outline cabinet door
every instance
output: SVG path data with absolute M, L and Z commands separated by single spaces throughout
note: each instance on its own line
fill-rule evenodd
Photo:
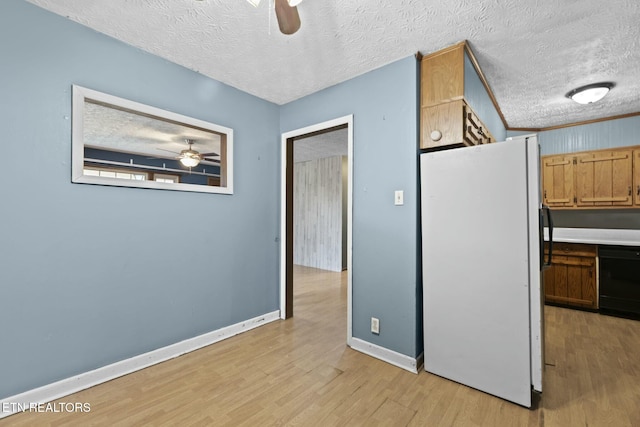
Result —
M 550 302 L 586 308 L 597 308 L 597 298 L 595 272 L 595 259 L 591 258 L 567 256 L 554 257 L 551 268 L 545 271 L 544 275 L 545 301 Z
M 424 107 L 436 105 L 445 102 L 462 99 L 464 94 L 464 44 L 461 43 L 454 46 L 442 50 L 430 55 L 424 57 L 421 62 L 421 106 Z
M 464 126 L 463 105 L 463 101 L 460 100 L 429 107 L 422 108 L 421 115 L 421 130 L 420 149 L 457 145 L 462 145 L 464 142 L 463 130 Z M 439 132 L 440 139 L 434 139 L 431 134 L 435 131 Z
M 551 207 L 569 207 L 574 205 L 574 181 L 573 156 L 557 155 L 559 156 L 546 156 L 542 158 L 543 199 L 545 204 Z
M 615 151 L 603 151 L 576 156 L 576 193 L 578 206 L 628 206 L 633 203 L 632 192 L 632 150 L 617 150 Z

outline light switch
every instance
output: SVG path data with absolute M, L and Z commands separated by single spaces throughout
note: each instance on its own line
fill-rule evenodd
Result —
M 403 190 L 396 190 L 395 193 L 395 198 L 394 198 L 396 207 L 397 206 L 402 205 L 404 204 L 403 195 Z

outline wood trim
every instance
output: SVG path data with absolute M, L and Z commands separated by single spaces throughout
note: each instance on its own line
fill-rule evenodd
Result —
M 505 129 L 510 130 L 507 122 L 496 99 L 486 78 L 480 67 L 480 66 L 472 50 L 469 42 L 466 39 L 463 43 L 465 52 L 466 52 L 475 70 L 494 106 L 502 122 Z
M 566 198 L 562 199 L 547 199 L 547 203 L 569 203 L 571 202 L 571 198 Z
M 323 134 L 335 131 L 337 130 L 346 129 L 348 128 L 348 124 L 342 124 L 328 128 L 315 131 L 306 134 L 300 136 L 306 138 Z M 300 138 L 294 137 L 294 139 L 298 139 Z
M 590 267 L 594 267 L 594 255 L 590 256 L 582 256 L 570 254 L 565 255 L 561 254 L 553 254 L 552 261 L 552 265 L 569 266 Z
M 288 138 L 286 142 L 286 216 L 286 279 L 286 296 L 285 319 L 293 317 L 293 271 L 294 249 L 294 205 L 293 201 L 294 191 L 294 138 Z
M 543 129 L 541 128 L 534 128 L 516 127 L 506 127 L 506 130 L 511 131 L 519 131 L 526 132 L 537 133 L 543 131 Z
M 624 155 L 620 155 L 608 157 L 596 157 L 592 158 L 584 157 L 578 157 L 577 160 L 580 163 L 588 163 L 604 161 L 613 160 L 622 160 L 627 159 L 630 157 L 628 153 Z
M 448 52 L 453 51 L 458 49 L 466 44 L 466 40 L 462 41 L 434 52 L 425 55 L 421 55 L 422 59 L 426 59 L 428 58 L 437 56 Z M 420 54 L 420 52 L 417 53 Z
M 579 126 L 601 122 L 621 119 L 633 117 L 640 116 L 640 112 L 633 112 L 635 113 L 630 113 L 619 115 L 595 119 L 572 123 L 553 126 L 541 128 L 525 128 L 507 127 L 507 130 L 512 131 L 537 132 L 542 132 L 554 130 L 571 127 Z
M 631 195 L 627 196 L 629 197 L 604 197 L 584 198 L 580 198 L 581 203 L 582 202 L 626 202 L 630 200 L 631 199 Z
M 544 165 L 547 166 L 556 166 L 567 165 L 571 163 L 569 160 L 559 160 L 561 161 L 549 162 L 545 162 Z
M 588 300 L 580 299 L 566 297 L 547 295 L 546 294 L 545 299 L 553 302 L 562 303 L 579 304 L 583 305 L 592 306 L 593 302 Z

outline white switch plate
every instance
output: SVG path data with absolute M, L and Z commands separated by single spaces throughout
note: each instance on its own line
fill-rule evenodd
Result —
M 394 202 L 395 200 L 395 205 L 399 206 L 404 204 L 403 197 L 403 190 L 396 190 L 395 193 Z
M 375 334 L 379 334 L 379 320 L 378 318 L 372 317 L 371 320 L 371 332 Z

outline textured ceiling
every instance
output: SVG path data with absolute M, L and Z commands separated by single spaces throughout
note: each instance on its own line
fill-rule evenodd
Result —
M 346 128 L 305 137 L 296 138 L 294 142 L 294 162 L 296 163 L 314 160 L 321 158 L 337 156 L 348 156 L 348 131 Z
M 130 44 L 274 103 L 283 104 L 420 51 L 427 54 L 463 40 L 468 40 L 495 95 L 509 127 L 540 128 L 640 111 L 640 1 L 636 0 L 533 0 L 452 0 L 440 2 L 421 0 L 305 0 L 298 7 L 303 27 L 291 37 L 280 34 L 267 0 L 257 8 L 242 0 L 27 0 L 33 3 Z M 566 99 L 563 95 L 575 87 L 600 81 L 613 81 L 617 85 L 604 100 L 597 104 L 583 106 Z

